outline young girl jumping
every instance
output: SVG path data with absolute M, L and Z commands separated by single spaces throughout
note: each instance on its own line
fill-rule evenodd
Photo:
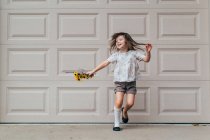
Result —
M 114 71 L 115 97 L 114 116 L 115 119 L 114 124 L 113 131 L 119 131 L 121 130 L 120 125 L 120 114 L 122 110 L 122 122 L 127 123 L 129 119 L 128 116 L 128 111 L 134 104 L 135 96 L 137 91 L 136 88 L 136 82 L 139 68 L 138 67 L 138 61 L 140 61 L 149 62 L 150 60 L 151 53 L 150 52 L 152 48 L 151 44 L 144 44 L 138 43 L 132 39 L 130 35 L 128 33 L 120 32 L 118 33 L 113 34 L 112 39 L 110 43 L 110 52 L 112 53 L 108 59 L 104 61 L 95 68 L 87 73 L 91 76 L 92 76 L 98 71 L 104 68 L 110 64 L 115 62 L 116 63 Z M 122 107 L 124 95 L 126 94 L 126 106 Z M 145 45 L 145 49 L 141 49 L 140 45 Z

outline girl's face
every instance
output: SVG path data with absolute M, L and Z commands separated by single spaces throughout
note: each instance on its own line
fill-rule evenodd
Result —
M 118 49 L 123 51 L 123 50 L 127 51 L 127 49 L 128 49 L 126 45 L 126 41 L 125 37 L 121 35 L 122 36 L 118 36 L 116 39 L 116 46 Z

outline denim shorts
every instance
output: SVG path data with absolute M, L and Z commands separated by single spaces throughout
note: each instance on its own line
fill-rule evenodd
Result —
M 136 81 L 131 81 L 133 82 L 114 82 L 115 86 L 114 92 L 116 93 L 117 92 L 121 92 L 129 94 L 136 94 L 137 91 L 136 86 Z

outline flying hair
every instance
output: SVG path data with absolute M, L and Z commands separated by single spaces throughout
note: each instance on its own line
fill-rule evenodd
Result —
M 122 32 L 118 32 L 120 33 L 114 33 L 112 36 L 112 38 L 110 42 L 110 53 L 118 51 L 118 48 L 116 46 L 116 40 L 118 36 L 124 36 L 124 37 L 126 41 L 127 47 L 128 45 L 128 50 L 144 50 L 141 45 L 147 45 L 143 43 L 139 43 L 132 39 L 132 38 L 128 33 Z

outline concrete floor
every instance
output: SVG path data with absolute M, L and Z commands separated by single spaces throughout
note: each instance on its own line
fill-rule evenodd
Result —
M 86 124 L 58 124 L 54 125 L 50 124 L 23 124 L 19 125 L 11 124 L 0 124 L 0 140 L 210 140 L 210 125 L 205 126 L 179 125 L 138 125 L 132 124 L 126 125 L 122 125 L 123 130 L 119 132 L 112 132 L 112 124 L 98 124 L 94 125 Z

